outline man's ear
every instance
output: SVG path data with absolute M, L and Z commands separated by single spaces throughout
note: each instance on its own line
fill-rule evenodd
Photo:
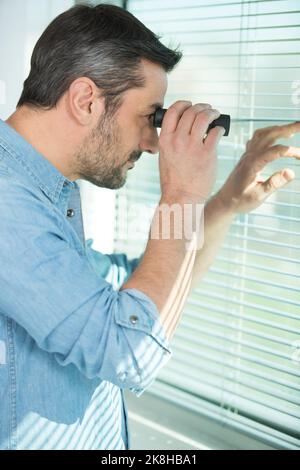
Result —
M 93 126 L 97 124 L 101 115 L 105 109 L 104 97 L 102 97 L 99 89 L 92 80 L 87 77 L 80 77 L 72 82 L 67 93 L 67 102 L 72 116 L 76 121 L 82 125 Z

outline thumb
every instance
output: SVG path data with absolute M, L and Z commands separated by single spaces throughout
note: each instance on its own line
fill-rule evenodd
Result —
M 276 172 L 265 181 L 260 183 L 257 183 L 260 185 L 261 189 L 264 194 L 264 196 L 268 196 L 285 185 L 291 181 L 295 178 L 295 174 L 293 170 L 289 169 L 284 169 L 277 172 Z

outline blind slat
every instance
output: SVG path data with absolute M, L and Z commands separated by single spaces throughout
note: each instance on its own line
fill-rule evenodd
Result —
M 290 347 L 290 340 L 288 340 L 279 336 L 275 336 L 259 330 L 245 326 L 244 322 L 236 321 L 236 319 L 232 319 L 229 322 L 227 316 L 227 311 L 218 307 L 203 303 L 199 307 L 197 315 L 187 307 L 185 314 L 187 318 L 183 326 L 188 326 L 188 319 L 199 319 L 199 313 L 206 312 L 214 313 L 215 315 L 206 316 L 201 318 L 201 324 L 203 329 L 207 323 L 210 328 L 217 327 L 221 327 L 225 331 L 230 331 L 226 335 L 232 336 L 232 332 L 243 333 L 248 336 L 262 340 L 268 340 L 264 343 L 275 343 L 277 348 L 281 346 Z M 218 319 L 221 315 L 222 320 Z
M 273 328 L 279 331 L 284 331 L 298 335 L 300 334 L 300 329 L 296 328 L 292 326 L 286 326 L 285 324 L 273 322 L 265 319 L 263 320 L 259 318 L 249 314 L 249 315 L 237 313 L 237 314 L 227 310 L 227 315 L 237 318 L 241 320 L 247 320 L 254 323 L 259 324 L 263 326 Z M 202 298 L 209 298 L 213 300 L 220 300 L 234 304 L 240 305 L 242 307 L 249 307 L 249 301 L 248 303 L 242 300 L 230 298 L 230 300 L 224 295 L 217 294 L 216 292 L 206 292 L 208 291 L 201 288 L 199 288 L 195 290 L 200 294 Z M 197 305 L 201 306 L 201 302 L 192 298 L 189 301 L 191 305 Z M 258 305 L 257 310 L 266 311 L 265 307 L 259 307 Z M 269 313 L 275 313 L 273 309 L 269 309 Z
M 220 393 L 214 383 L 213 386 L 206 380 L 204 378 L 201 384 L 197 383 L 193 377 L 189 377 L 190 387 L 194 386 L 194 390 L 199 393 L 204 392 L 200 389 L 205 389 L 205 395 L 210 390 L 209 395 L 216 400 L 221 401 L 220 397 L 222 393 L 222 399 L 234 407 L 244 410 L 255 409 L 253 405 L 262 405 L 263 412 L 262 416 L 264 416 L 272 421 L 278 422 L 278 418 L 280 423 L 284 424 L 288 429 L 292 426 L 295 433 L 300 433 L 299 421 L 299 414 L 296 412 L 290 412 L 282 407 L 272 407 L 267 401 L 259 400 L 258 398 L 250 400 L 246 396 L 241 393 L 235 393 L 231 389 L 227 390 L 225 386 Z M 174 365 L 168 367 L 167 373 L 173 372 L 174 373 L 178 372 Z M 240 402 L 244 399 L 244 403 Z
M 249 376 L 258 378 L 266 380 L 277 385 L 283 386 L 288 388 L 297 392 L 299 391 L 299 385 L 298 380 L 294 382 L 290 380 L 283 380 L 284 375 L 283 373 L 279 376 L 271 373 L 275 371 L 267 371 L 265 370 L 261 371 L 257 368 L 254 368 L 252 363 L 250 367 L 240 363 L 230 364 L 226 363 L 226 358 L 222 357 L 220 354 L 214 355 L 210 353 L 206 353 L 204 349 L 201 352 L 201 358 L 204 364 L 211 364 L 211 371 L 216 369 L 215 365 L 220 365 L 223 369 L 223 375 L 226 368 L 233 373 L 230 378 L 234 381 L 235 374 L 239 374 L 242 372 Z M 168 366 L 171 366 L 171 362 Z M 225 375 L 223 378 L 227 378 Z M 200 360 L 200 357 L 197 358 Z

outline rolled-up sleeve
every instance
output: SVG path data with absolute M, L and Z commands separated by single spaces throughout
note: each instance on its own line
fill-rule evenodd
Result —
M 117 292 L 110 283 L 95 272 L 86 254 L 80 253 L 72 244 L 66 234 L 59 215 L 53 210 L 46 211 L 43 203 L 29 194 L 25 193 L 13 200 L 0 200 L 0 215 L 2 223 L 0 238 L 0 256 L 1 260 L 0 281 L 0 311 L 25 329 L 41 349 L 53 354 L 61 367 L 72 363 L 88 378 L 98 377 L 113 383 L 121 388 L 128 388 L 138 396 L 152 383 L 161 367 L 168 361 L 172 354 L 155 305 L 146 295 L 135 289 L 125 289 Z
M 140 291 L 136 289 L 131 288 L 122 290 L 121 293 L 126 292 L 127 297 L 121 297 L 121 303 L 125 301 L 124 307 L 117 310 L 116 322 L 120 325 L 124 327 L 123 332 L 126 336 L 129 344 L 133 345 L 137 362 L 137 368 L 141 378 L 140 382 L 141 386 L 130 387 L 132 392 L 139 396 L 149 387 L 154 380 L 159 370 L 168 362 L 172 355 L 165 331 L 160 321 L 159 313 L 155 304 L 150 298 Z M 141 309 L 137 313 L 126 308 L 126 303 L 128 296 L 140 303 Z M 143 341 L 139 340 L 143 337 Z
M 168 361 L 172 355 L 168 341 L 164 330 L 160 322 L 159 313 L 155 304 L 150 298 L 140 291 L 135 289 L 127 289 L 122 291 L 127 293 L 133 299 L 137 301 L 141 300 L 142 314 L 136 315 L 126 305 L 127 297 L 121 297 L 122 308 L 117 311 L 116 323 L 123 327 L 128 340 L 136 350 L 139 357 L 139 364 L 138 368 L 141 374 L 141 378 L 146 385 L 142 387 L 134 387 L 130 390 L 139 397 L 143 392 L 154 381 L 155 375 Z M 86 243 L 86 250 L 87 256 L 95 272 L 101 277 L 112 284 L 115 289 L 119 289 L 127 280 L 131 275 L 140 262 L 142 256 L 130 259 L 123 253 L 104 254 L 92 248 L 94 240 L 89 238 Z M 140 330 L 151 336 L 149 337 L 145 336 L 142 345 L 139 347 L 139 342 Z M 119 313 L 124 311 L 124 316 Z

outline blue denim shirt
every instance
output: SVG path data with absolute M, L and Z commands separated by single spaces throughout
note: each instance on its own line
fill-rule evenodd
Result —
M 102 254 L 92 248 L 93 239 L 85 240 L 82 219 L 79 185 L 67 179 L 8 124 L 0 120 L 0 385 L 0 449 L 130 449 L 127 412 L 124 400 L 124 389 L 130 389 L 138 398 L 154 380 L 158 370 L 167 363 L 172 354 L 157 308 L 151 299 L 140 291 L 132 288 L 119 291 L 120 287 L 138 264 L 139 259 L 128 260 L 125 254 Z

